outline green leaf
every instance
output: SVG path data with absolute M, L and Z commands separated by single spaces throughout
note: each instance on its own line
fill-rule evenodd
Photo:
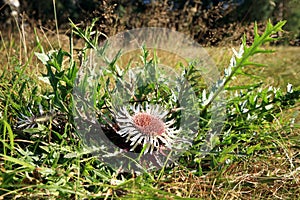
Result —
M 253 153 L 254 151 L 262 149 L 261 148 L 261 144 L 260 143 L 253 146 L 251 146 L 247 149 L 247 153 L 248 155 Z
M 261 67 L 265 67 L 268 65 L 259 63 L 251 62 L 247 61 L 249 62 L 245 62 L 244 61 L 243 66 L 250 66 L 253 65 L 251 66 Z
M 238 144 L 233 144 L 228 147 L 224 149 L 223 150 L 221 154 L 221 156 L 219 160 L 220 163 L 221 161 L 221 163 L 225 161 L 227 159 L 233 155 L 229 154 L 231 153 L 241 144 L 236 143 Z
M 262 53 L 274 53 L 275 51 L 276 50 L 266 49 L 257 48 L 254 52 L 255 54 Z
M 47 54 L 43 53 L 34 52 L 35 55 L 45 66 L 49 60 L 49 58 Z
M 10 143 L 10 148 L 13 152 L 14 148 L 14 135 L 12 129 L 10 125 L 6 120 L 2 119 L 1 121 L 4 125 L 3 133 L 4 131 L 5 133 L 7 129 Z
M 0 156 L 4 158 L 6 160 L 12 162 L 16 164 L 22 165 L 24 167 L 28 168 L 32 170 L 35 169 L 35 166 L 19 159 L 9 156 L 2 154 L 0 154 Z
M 259 38 L 258 30 L 257 23 L 255 20 L 254 29 L 254 36 L 255 38 L 253 39 Z

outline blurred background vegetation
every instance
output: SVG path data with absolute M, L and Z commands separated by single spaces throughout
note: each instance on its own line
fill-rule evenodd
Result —
M 52 29 L 55 25 L 55 19 L 53 3 L 55 2 L 56 7 L 57 21 L 60 29 L 69 29 L 69 19 L 83 26 L 89 25 L 94 17 L 99 18 L 98 24 L 99 30 L 109 36 L 123 30 L 149 26 L 164 27 L 179 31 L 188 34 L 204 46 L 215 45 L 219 46 L 230 43 L 239 42 L 242 35 L 245 33 L 250 36 L 254 34 L 252 32 L 254 21 L 257 21 L 262 29 L 266 20 L 270 19 L 274 23 L 284 19 L 288 21 L 285 27 L 286 33 L 283 35 L 285 39 L 282 43 L 292 45 L 299 45 L 300 31 L 300 4 L 299 0 L 262 0 L 258 1 L 246 0 L 192 0 L 188 1 L 178 0 L 122 0 L 116 1 L 106 0 L 102 1 L 96 0 L 25 0 L 21 1 L 17 0 L 2 0 L 0 7 L 0 16 L 1 30 L 9 30 L 13 28 L 14 21 L 12 14 L 18 17 L 18 19 L 33 27 L 37 25 Z

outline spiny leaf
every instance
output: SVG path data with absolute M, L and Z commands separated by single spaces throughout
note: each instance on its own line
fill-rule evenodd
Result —
M 267 65 L 259 63 L 251 62 L 248 61 L 248 62 L 243 63 L 243 66 L 250 66 L 253 65 L 251 66 L 263 67 L 267 66 Z

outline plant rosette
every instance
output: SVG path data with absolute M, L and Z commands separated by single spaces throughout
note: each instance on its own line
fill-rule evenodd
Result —
M 155 170 L 171 164 L 175 164 L 179 157 L 191 148 L 196 137 L 199 139 L 201 108 L 205 107 L 210 114 L 206 134 L 202 136 L 201 156 L 205 156 L 214 146 L 214 142 L 221 130 L 225 117 L 225 99 L 223 93 L 218 94 L 218 98 L 210 99 L 212 90 L 220 79 L 220 74 L 211 58 L 201 46 L 181 33 L 162 28 L 142 28 L 123 32 L 109 38 L 98 48 L 90 51 L 89 57 L 79 71 L 73 92 L 74 98 L 74 117 L 77 131 L 87 148 L 91 148 L 98 158 L 113 168 L 125 171 L 146 171 Z M 200 91 L 193 83 L 201 82 L 204 89 Z M 199 74 L 198 80 L 192 78 L 195 72 Z M 194 72 L 187 70 L 193 68 Z

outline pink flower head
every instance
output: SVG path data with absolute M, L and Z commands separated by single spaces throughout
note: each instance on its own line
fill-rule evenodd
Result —
M 165 122 L 164 123 L 164 119 L 168 113 L 167 111 L 163 111 L 160 106 L 156 105 L 146 104 L 145 109 L 139 104 L 136 106 L 129 106 L 132 112 L 130 113 L 125 106 L 120 108 L 119 112 L 116 113 L 116 120 L 120 128 L 120 129 L 117 133 L 122 137 L 126 137 L 126 142 L 130 142 L 131 147 L 130 151 L 134 151 L 137 146 L 142 145 L 143 148 L 145 148 L 144 153 L 145 154 L 149 152 L 151 155 L 154 149 L 158 149 L 162 146 L 169 148 L 171 148 L 173 142 L 176 137 L 176 134 L 180 131 L 175 128 L 171 127 L 176 121 L 172 120 Z

